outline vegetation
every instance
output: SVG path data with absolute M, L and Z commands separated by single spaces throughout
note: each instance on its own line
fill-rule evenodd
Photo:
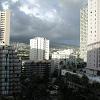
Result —
M 47 84 L 48 86 L 47 82 L 48 84 L 47 79 L 46 81 L 44 76 L 44 78 L 36 75 L 35 74 L 30 77 L 32 78 L 24 78 L 22 81 L 22 99 L 25 100 L 45 100 L 43 99 L 47 100 L 45 99 L 48 98 L 48 92 L 46 91 L 47 89 Z
M 87 76 L 83 75 L 84 76 L 80 77 L 74 74 L 67 73 L 65 77 L 64 78 L 65 81 L 62 81 L 62 78 L 58 78 L 55 83 L 55 84 L 59 85 L 59 92 L 61 97 L 59 98 L 62 98 L 58 100 L 98 100 L 100 99 L 98 95 L 99 92 L 100 94 L 100 84 L 95 82 L 96 83 L 90 84 L 89 82 L 89 78 L 88 80 Z M 71 83 L 70 87 L 69 84 L 66 83 L 70 82 Z

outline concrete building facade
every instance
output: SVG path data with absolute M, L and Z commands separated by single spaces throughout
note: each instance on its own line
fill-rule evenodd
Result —
M 52 53 L 52 58 L 51 56 L 52 60 L 57 60 L 70 58 L 68 57 L 75 51 L 72 49 L 65 49 L 63 50 L 59 50 Z
M 32 39 L 30 39 L 30 60 L 31 60 L 38 61 L 36 60 L 40 61 L 45 60 L 49 60 L 49 40 L 45 39 L 47 38 L 40 37 L 36 37 Z
M 34 77 L 32 75 L 36 74 L 38 76 L 43 77 L 47 77 L 48 78 L 50 73 L 51 65 L 51 61 L 41 61 L 37 62 L 39 61 L 35 62 L 30 60 L 28 61 L 27 61 L 23 64 L 23 68 L 22 71 L 23 75 L 24 75 L 28 78 Z
M 10 37 L 10 11 L 8 10 L 4 11 L 0 11 L 0 45 L 9 45 Z
M 87 45 L 88 43 L 87 50 L 88 48 L 87 55 L 87 70 L 88 68 L 90 72 L 91 70 L 91 73 L 95 71 L 95 74 L 98 74 L 98 71 L 100 74 L 100 0 L 88 0 L 88 41 Z
M 17 56 L 17 54 L 13 48 L 9 46 L 0 46 L 0 95 L 9 96 L 11 96 L 19 94 L 21 90 L 20 87 L 20 83 L 21 67 L 21 62 Z
M 80 10 L 80 58 L 84 60 L 86 63 L 87 61 L 87 44 L 88 30 L 88 8 L 86 5 L 84 8 L 83 6 Z

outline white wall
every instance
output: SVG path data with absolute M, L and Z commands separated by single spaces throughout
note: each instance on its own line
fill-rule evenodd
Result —
M 41 37 L 35 37 L 34 39 L 30 39 L 30 60 L 46 60 L 44 59 L 49 60 L 49 40 L 46 39 Z
M 88 45 L 87 60 L 87 67 L 90 68 L 98 70 L 100 70 L 100 55 L 99 57 L 100 51 L 100 0 L 88 0 Z

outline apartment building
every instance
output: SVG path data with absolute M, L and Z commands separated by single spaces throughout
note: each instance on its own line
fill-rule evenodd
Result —
M 22 71 L 23 75 L 24 75 L 28 78 L 32 77 L 32 75 L 36 74 L 37 76 L 44 77 L 49 77 L 51 65 L 51 62 L 49 61 L 38 61 L 40 62 L 36 61 L 35 62 L 30 60 L 28 61 L 26 61 L 23 65 L 23 67 Z
M 88 44 L 87 49 L 87 67 L 88 71 L 86 72 L 97 75 L 98 73 L 100 76 L 100 0 L 88 0 L 88 39 L 87 46 Z
M 19 94 L 21 90 L 20 89 L 20 83 L 21 67 L 21 62 L 17 56 L 17 52 L 15 52 L 15 50 L 10 46 L 0 46 L 0 95 L 12 96 L 15 95 Z
M 86 63 L 87 61 L 87 44 L 88 30 L 88 6 L 85 6 L 81 8 L 80 11 L 80 58 L 83 59 Z
M 30 60 L 31 60 L 38 61 L 36 60 L 40 61 L 45 60 L 49 60 L 49 40 L 45 39 L 47 38 L 40 37 L 36 37 L 32 39 L 30 39 Z
M 9 45 L 10 35 L 10 11 L 8 10 L 4 11 L 0 11 L 0 45 Z

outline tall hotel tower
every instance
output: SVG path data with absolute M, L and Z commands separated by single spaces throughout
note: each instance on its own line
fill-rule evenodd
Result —
M 89 73 L 94 74 L 100 74 L 100 0 L 88 0 L 88 42 L 87 46 L 88 44 L 87 59 L 87 68 L 89 72 Z
M 10 11 L 8 10 L 4 11 L 0 11 L 0 45 L 9 45 L 10 33 Z
M 80 10 L 80 58 L 82 58 L 86 63 L 87 59 L 87 44 L 88 30 L 88 8 L 86 5 L 84 8 L 83 6 Z
M 40 37 L 36 37 L 32 39 L 30 39 L 30 60 L 39 61 L 45 60 L 49 60 L 49 40 L 45 39 L 47 38 Z

